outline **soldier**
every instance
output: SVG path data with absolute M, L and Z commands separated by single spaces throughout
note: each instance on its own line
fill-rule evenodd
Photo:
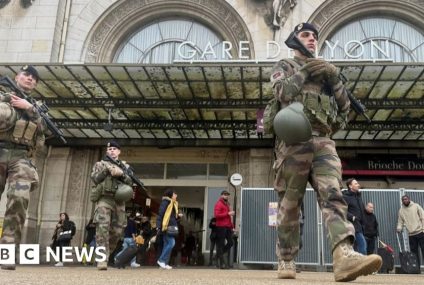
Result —
M 96 247 L 105 247 L 106 256 L 109 256 L 122 236 L 123 230 L 126 226 L 127 220 L 126 221 L 125 202 L 132 198 L 132 179 L 119 167 L 110 162 L 109 159 L 105 158 L 94 165 L 93 170 L 91 174 L 91 178 L 95 184 L 91 191 L 90 200 L 96 204 L 93 222 L 96 224 Z M 106 154 L 115 161 L 119 161 L 120 147 L 117 142 L 112 141 L 107 144 Z M 97 263 L 98 270 L 107 270 L 107 261 Z M 129 165 L 122 161 L 126 168 L 129 168 Z
M 352 224 L 347 221 L 347 206 L 343 199 L 341 191 L 341 164 L 335 148 L 335 143 L 330 138 L 331 134 L 346 125 L 350 103 L 344 85 L 339 79 L 336 67 L 322 59 L 307 58 L 300 50 L 294 50 L 294 60 L 280 60 L 273 68 L 271 80 L 275 98 L 280 102 L 282 108 L 274 119 L 274 128 L 278 138 L 276 145 L 276 160 L 273 167 L 276 173 L 274 187 L 279 196 L 279 210 L 277 220 L 278 238 L 276 252 L 279 260 L 278 271 L 278 279 L 294 279 L 296 275 L 296 267 L 294 261 L 299 249 L 299 210 L 302 203 L 308 180 L 317 194 L 318 200 L 330 238 L 333 257 L 333 268 L 336 281 L 351 281 L 362 275 L 367 275 L 377 271 L 381 267 L 382 261 L 378 255 L 365 256 L 354 251 L 352 245 L 355 234 Z M 310 52 L 314 53 L 317 46 L 318 31 L 312 24 L 303 23 L 295 27 L 294 33 Z
M 7 203 L 3 226 L 2 236 L 0 240 L 0 244 L 20 244 L 22 231 L 25 220 L 31 192 L 37 189 L 39 180 L 35 165 L 30 159 L 36 148 L 44 145 L 45 138 L 44 134 L 45 126 L 43 120 L 34 106 L 26 100 L 19 97 L 13 92 L 8 92 L 0 90 L 0 198 L 7 184 Z M 25 66 L 20 69 L 15 78 L 17 87 L 21 89 L 27 95 L 36 88 L 39 79 L 39 75 L 36 69 L 32 66 Z M 7 270 L 15 270 L 15 265 L 2 265 L 1 268 Z

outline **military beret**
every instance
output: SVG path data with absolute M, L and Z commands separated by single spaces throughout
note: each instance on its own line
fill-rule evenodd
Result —
M 119 144 L 115 141 L 111 141 L 107 143 L 107 147 L 114 147 L 118 149 L 119 149 L 121 148 Z
M 29 65 L 24 65 L 26 66 L 22 66 L 20 70 L 22 72 L 26 72 L 30 74 L 35 78 L 38 83 L 39 79 L 39 74 L 38 72 L 33 66 Z
M 318 38 L 318 30 L 312 24 L 304 22 L 300 24 L 295 27 L 294 31 L 296 34 L 302 31 L 310 31 L 314 32 L 317 38 Z

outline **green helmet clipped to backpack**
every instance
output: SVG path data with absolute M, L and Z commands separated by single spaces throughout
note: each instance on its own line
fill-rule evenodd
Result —
M 311 124 L 306 116 L 303 111 L 303 105 L 299 102 L 295 102 L 279 111 L 275 117 L 273 123 L 275 134 L 277 135 L 278 139 L 283 141 L 287 145 L 292 145 L 298 143 L 307 141 L 311 138 L 312 134 Z
M 133 198 L 133 191 L 132 187 L 126 184 L 120 183 L 119 185 L 118 183 L 118 188 L 114 196 L 115 201 L 120 202 L 126 202 Z

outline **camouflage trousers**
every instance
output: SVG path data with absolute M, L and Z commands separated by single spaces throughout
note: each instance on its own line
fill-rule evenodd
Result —
M 126 226 L 127 222 L 125 210 L 125 203 L 120 204 L 116 203 L 116 206 L 113 208 L 109 206 L 98 205 L 95 210 L 93 221 L 96 225 L 96 246 L 105 247 L 107 258 L 110 254 L 114 250 L 118 242 L 123 235 L 123 231 Z
M 19 149 L 0 148 L 0 197 L 6 189 L 7 200 L 6 209 L 3 225 L 2 236 L 0 240 L 0 244 L 19 244 L 21 240 L 22 232 L 26 217 L 27 210 L 29 204 L 30 192 L 34 191 L 38 186 L 39 178 L 35 167 L 27 157 L 27 150 Z
M 317 194 L 318 204 L 322 212 L 325 225 L 328 230 L 330 241 L 333 249 L 341 241 L 348 237 L 353 238 L 355 233 L 353 225 L 347 221 L 347 205 L 344 200 L 340 189 L 341 183 L 341 163 L 336 151 L 334 141 L 325 137 L 313 137 L 307 142 L 289 146 L 281 144 L 278 150 L 277 159 L 274 165 L 276 176 L 274 183 L 274 188 L 278 193 L 279 199 L 278 203 L 277 228 L 278 235 L 276 253 L 279 260 L 292 260 L 297 256 L 299 249 L 300 230 L 299 225 L 299 212 L 305 193 L 308 180 Z

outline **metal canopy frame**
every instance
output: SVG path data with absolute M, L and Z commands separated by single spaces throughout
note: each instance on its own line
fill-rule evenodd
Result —
M 49 115 L 64 132 L 69 142 L 74 145 L 99 145 L 112 138 L 135 145 L 185 146 L 190 145 L 254 147 L 272 146 L 273 142 L 272 136 L 256 134 L 256 110 L 263 108 L 273 94 L 269 83 L 272 67 L 271 63 L 238 63 L 218 63 L 158 65 L 88 64 L 33 64 L 40 73 L 40 81 L 33 96 L 46 102 L 50 109 Z M 419 146 L 424 140 L 424 64 L 368 63 L 349 63 L 336 63 L 349 81 L 346 85 L 367 108 L 367 114 L 374 121 L 370 124 L 352 112 L 347 129 L 338 132 L 332 136 L 340 144 L 356 141 L 373 143 L 377 141 L 416 141 Z M 0 75 L 14 77 L 21 64 L 0 64 Z M 113 130 L 108 131 L 103 128 L 108 121 L 109 110 L 111 110 Z

